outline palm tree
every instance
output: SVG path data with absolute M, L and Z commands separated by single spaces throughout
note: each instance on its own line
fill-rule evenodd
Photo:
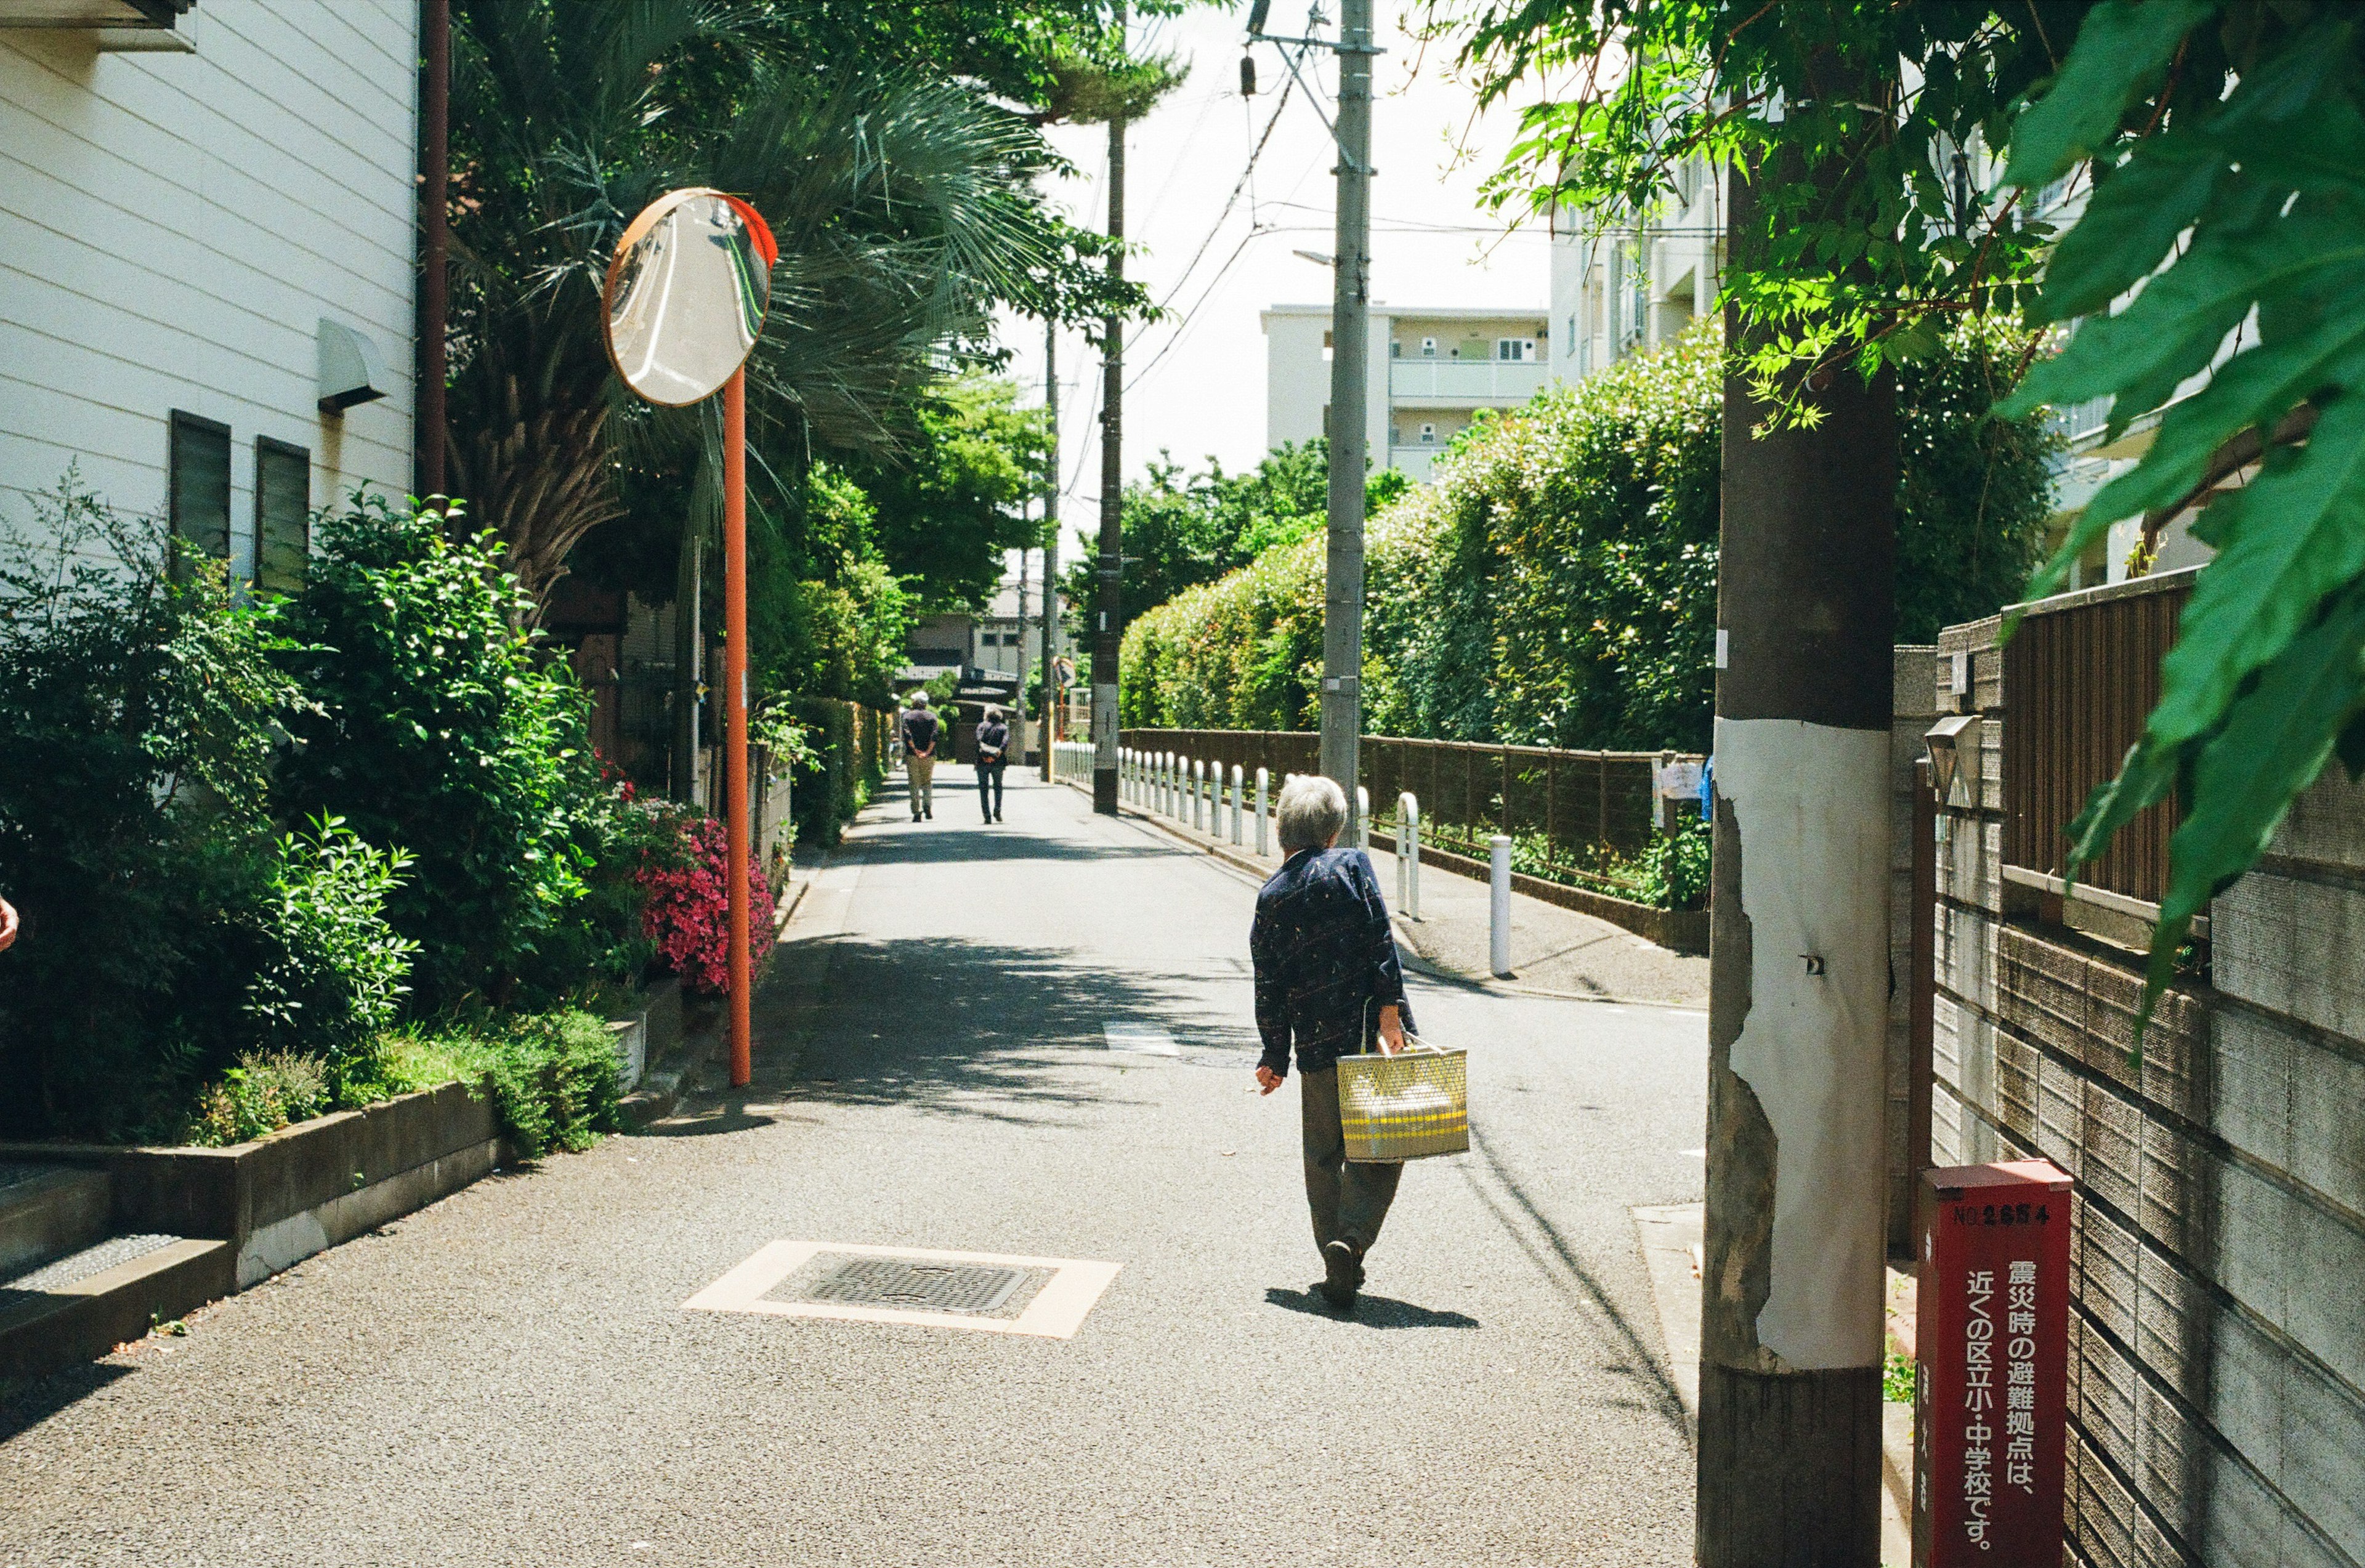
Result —
M 622 513 L 612 466 L 622 451 L 708 470 L 712 419 L 699 410 L 654 410 L 629 401 L 611 375 L 600 340 L 599 286 L 616 235 L 644 202 L 669 187 L 705 184 L 744 194 L 765 214 L 780 243 L 769 319 L 749 367 L 751 446 L 786 451 L 891 445 L 894 409 L 985 334 L 996 301 L 1038 313 L 1080 314 L 1101 245 L 1047 209 L 1033 183 L 1058 162 L 1030 121 L 959 85 L 896 76 L 818 74 L 760 8 L 704 0 L 463 0 L 455 13 L 454 385 L 451 404 L 453 475 L 476 521 L 499 531 L 519 579 L 543 603 L 584 533 Z

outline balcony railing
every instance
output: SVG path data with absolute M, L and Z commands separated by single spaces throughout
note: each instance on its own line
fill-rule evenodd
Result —
M 1474 402 L 1519 403 L 1534 396 L 1544 386 L 1545 367 L 1541 363 L 1485 360 L 1455 360 L 1417 358 L 1390 361 L 1390 394 L 1392 398 L 1469 399 Z

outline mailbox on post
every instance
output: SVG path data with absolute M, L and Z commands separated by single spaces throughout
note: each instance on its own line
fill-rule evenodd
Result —
M 2058 1568 L 2063 1560 L 2067 1348 L 2071 1178 L 2048 1161 L 2038 1159 L 1926 1170 L 1923 1174 L 1916 1346 L 1914 1562 L 1917 1567 Z

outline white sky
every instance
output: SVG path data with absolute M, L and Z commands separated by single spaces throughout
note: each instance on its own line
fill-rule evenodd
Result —
M 1127 333 L 1125 472 L 1132 481 L 1163 448 L 1190 468 L 1215 455 L 1230 470 L 1252 465 L 1265 453 L 1265 345 L 1258 312 L 1274 303 L 1328 303 L 1332 274 L 1291 252 L 1333 250 L 1333 143 L 1303 86 L 1294 92 L 1236 205 L 1224 210 L 1289 76 L 1273 45 L 1256 49 L 1260 93 L 1245 106 L 1237 87 L 1245 15 L 1202 9 L 1145 26 L 1141 40 L 1192 65 L 1189 80 L 1128 135 L 1127 230 L 1138 251 L 1127 267 L 1175 317 Z M 1478 185 L 1499 163 L 1517 125 L 1503 108 L 1473 124 L 1474 94 L 1446 73 L 1450 49 L 1407 38 L 1384 2 L 1373 111 L 1373 300 L 1394 306 L 1547 307 L 1547 239 L 1539 225 L 1510 232 L 1478 203 Z M 1097 532 L 1100 363 L 1080 334 L 1063 332 L 1059 345 L 1063 557 L 1074 560 L 1079 540 Z M 1053 193 L 1081 225 L 1105 226 L 1106 128 L 1058 126 L 1048 135 L 1080 174 Z M 1005 319 L 1002 340 L 1015 354 L 1010 372 L 1040 398 L 1044 340 L 1038 323 Z M 1329 116 L 1337 80 L 1331 58 L 1318 51 L 1299 67 Z M 1267 27 L 1275 33 L 1303 30 L 1290 0 L 1278 0 Z

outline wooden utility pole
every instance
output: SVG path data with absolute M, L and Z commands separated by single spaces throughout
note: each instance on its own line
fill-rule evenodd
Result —
M 1373 9 L 1372 0 L 1343 0 L 1338 53 L 1339 78 L 1336 124 L 1337 154 L 1331 397 L 1328 431 L 1328 521 L 1323 671 L 1318 700 L 1320 771 L 1339 785 L 1349 804 L 1349 839 L 1352 838 L 1359 766 L 1363 594 L 1368 320 L 1370 261 L 1369 222 Z
M 1114 311 L 1104 318 L 1102 466 L 1091 716 L 1093 746 L 1093 810 L 1100 814 L 1118 814 L 1118 671 L 1122 630 L 1122 487 L 1123 317 Z M 1120 111 L 1108 121 L 1108 234 L 1114 242 L 1108 263 L 1112 283 L 1122 282 L 1126 118 Z M 1126 8 L 1121 0 L 1115 9 L 1114 27 L 1121 47 L 1126 33 Z
M 1869 386 L 1845 368 L 1808 390 L 1821 423 L 1756 435 L 1770 412 L 1731 369 L 1725 376 L 1716 694 L 1709 1081 L 1696 1555 L 1703 1568 L 1875 1568 L 1878 1564 L 1883 1304 L 1893 530 L 1897 452 L 1893 387 L 1886 375 Z M 1729 245 L 1745 258 L 1756 206 L 1743 169 L 1732 172 Z M 1728 305 L 1727 344 L 1744 347 L 1744 324 Z
M 1044 609 L 1040 659 L 1044 694 L 1038 719 L 1040 734 L 1039 774 L 1045 783 L 1053 780 L 1053 745 L 1058 734 L 1058 713 L 1060 698 L 1053 680 L 1059 608 L 1059 518 L 1060 460 L 1059 424 L 1059 386 L 1056 365 L 1057 321 L 1047 321 L 1045 388 L 1050 461 L 1045 492 Z

